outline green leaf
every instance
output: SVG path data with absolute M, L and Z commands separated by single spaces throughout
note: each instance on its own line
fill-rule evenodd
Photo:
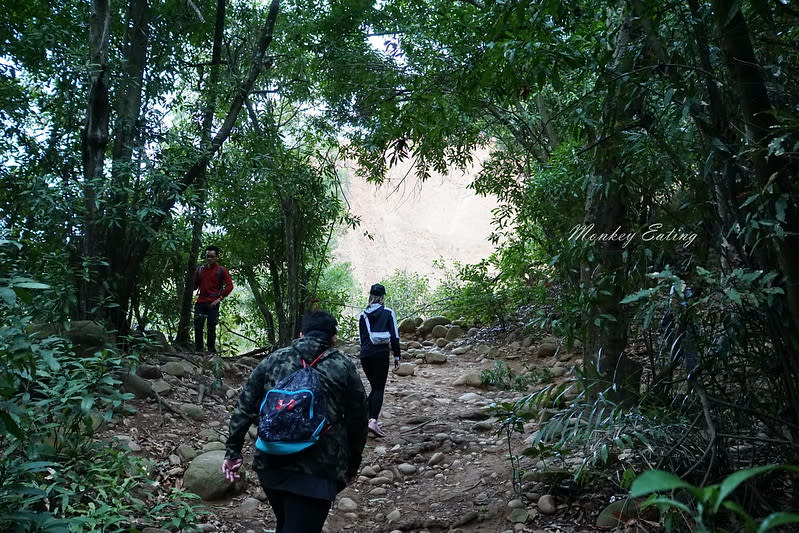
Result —
M 93 396 L 87 396 L 82 399 L 80 408 L 82 412 L 87 413 L 90 411 L 94 404 L 95 400 Z
M 51 287 L 45 284 L 32 281 L 25 281 L 23 282 L 13 283 L 13 288 L 34 289 L 39 290 L 48 289 Z
M 644 299 L 648 299 L 652 293 L 657 291 L 657 289 L 643 289 L 634 293 L 623 298 L 620 303 L 624 304 L 631 303 Z
M 691 512 L 690 508 L 685 504 L 677 500 L 663 496 L 657 496 L 653 495 L 640 505 L 640 509 L 644 510 L 649 507 L 654 506 L 661 508 L 666 507 L 674 508 L 682 511 L 683 513 L 690 514 Z
M 757 530 L 757 533 L 762 533 L 783 525 L 799 523 L 799 514 L 795 513 L 781 512 L 775 512 L 764 519 Z
M 19 472 L 27 472 L 29 473 L 45 471 L 47 470 L 47 468 L 55 466 L 53 462 L 39 461 L 29 462 L 20 464 L 17 468 Z
M 6 305 L 6 306 L 10 307 L 14 305 L 16 301 L 16 293 L 11 289 L 7 287 L 0 287 L 0 299 L 2 299 Z
M 736 304 L 741 305 L 742 303 L 742 299 L 740 293 L 734 289 L 730 288 L 725 288 L 723 292 Z
M 0 427 L 4 431 L 9 433 L 19 440 L 23 440 L 24 436 L 23 432 L 15 421 L 8 413 L 4 411 L 0 411 Z
M 650 470 L 641 474 L 633 483 L 629 494 L 633 497 L 641 497 L 656 492 L 673 490 L 679 488 L 694 489 L 697 488 L 671 473 L 659 470 Z

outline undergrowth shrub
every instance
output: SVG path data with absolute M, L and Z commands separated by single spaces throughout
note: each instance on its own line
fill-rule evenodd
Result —
M 6 241 L 0 244 L 0 394 L 0 449 L 4 450 L 0 468 L 0 530 L 24 532 L 115 532 L 150 526 L 181 528 L 192 525 L 198 511 L 185 500 L 197 497 L 180 491 L 160 495 L 149 478 L 145 462 L 113 443 L 98 441 L 93 436 L 98 426 L 109 421 L 121 409 L 130 395 L 121 393 L 118 376 L 123 370 L 125 358 L 113 350 L 102 350 L 90 355 L 76 355 L 62 339 L 54 336 L 42 338 L 29 333 L 32 320 L 26 313 L 26 303 L 32 301 L 31 291 L 43 291 L 48 288 L 15 272 L 13 262 L 4 261 L 4 247 L 15 245 Z
M 636 306 L 636 338 L 644 340 L 646 350 L 632 355 L 646 364 L 635 404 L 619 405 L 609 400 L 612 390 L 598 391 L 589 387 L 590 382 L 579 371 L 577 381 L 547 387 L 514 401 L 494 406 L 500 421 L 499 433 L 515 430 L 523 434 L 525 421 L 539 421 L 538 429 L 516 455 L 517 469 L 530 468 L 524 456 L 564 469 L 580 483 L 612 479 L 622 491 L 629 489 L 633 478 L 646 471 L 667 471 L 693 491 L 695 502 L 680 507 L 664 501 L 671 525 L 669 531 L 681 531 L 709 521 L 706 502 L 713 498 L 713 526 L 706 531 L 764 531 L 786 517 L 784 510 L 792 508 L 791 496 L 797 485 L 795 472 L 779 472 L 761 465 L 796 463 L 795 427 L 789 415 L 793 407 L 785 392 L 795 385 L 790 353 L 780 340 L 778 322 L 765 320 L 779 305 L 780 288 L 774 285 L 775 273 L 737 269 L 723 275 L 697 268 L 690 284 L 667 269 L 652 274 L 653 286 L 633 293 L 622 302 Z M 746 478 L 722 499 L 714 499 L 719 487 Z M 562 458 L 575 455 L 583 459 L 578 467 L 569 466 Z
M 481 379 L 484 384 L 505 390 L 523 391 L 527 391 L 531 385 L 539 383 L 548 379 L 551 373 L 546 369 L 525 367 L 523 372 L 519 373 L 514 372 L 504 361 L 496 360 L 491 368 L 481 370 Z

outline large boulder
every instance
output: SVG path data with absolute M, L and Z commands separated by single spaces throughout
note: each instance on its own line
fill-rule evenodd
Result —
M 85 352 L 91 350 L 92 352 L 103 349 L 111 345 L 115 338 L 98 322 L 85 320 L 68 322 L 64 332 L 64 336 L 71 341 L 76 348 L 80 348 Z
M 450 327 L 446 334 L 445 338 L 450 341 L 454 340 L 462 336 L 466 332 L 459 326 L 455 325 Z
M 448 328 L 443 325 L 435 325 L 430 332 L 433 338 L 445 338 L 448 333 Z
M 419 328 L 421 333 L 426 334 L 431 332 L 435 326 L 440 325 L 446 325 L 450 323 L 449 319 L 443 316 L 435 316 L 424 320 Z
M 131 393 L 138 398 L 146 398 L 153 397 L 154 393 L 151 382 L 131 372 L 129 372 L 121 376 L 122 387 L 123 391 Z
M 192 460 L 184 475 L 183 481 L 185 489 L 198 495 L 203 499 L 209 501 L 222 499 L 231 494 L 241 493 L 246 486 L 244 471 L 240 470 L 241 477 L 236 481 L 232 483 L 226 480 L 221 470 L 221 466 L 224 460 L 225 450 L 219 450 L 201 454 Z
M 39 324 L 31 326 L 30 330 L 34 338 L 41 339 L 52 336 L 57 336 L 68 340 L 72 344 L 76 354 L 89 356 L 96 352 L 112 346 L 116 338 L 105 329 L 103 325 L 98 322 L 86 320 L 79 320 L 61 324 Z
M 416 323 L 416 319 L 412 318 L 405 318 L 398 324 L 399 334 L 411 334 L 416 332 L 417 327 Z
M 425 354 L 424 358 L 426 363 L 431 364 L 443 364 L 447 362 L 447 356 L 440 352 L 434 351 L 430 351 Z

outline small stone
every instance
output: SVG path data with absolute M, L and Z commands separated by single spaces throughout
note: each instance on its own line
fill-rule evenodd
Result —
M 408 363 L 401 363 L 398 368 L 393 371 L 398 376 L 406 377 L 409 376 L 413 376 L 415 372 L 415 365 Z
M 225 450 L 226 448 L 225 444 L 219 441 L 213 441 L 207 443 L 203 445 L 202 450 L 203 453 L 211 451 L 221 450 Z
M 407 463 L 402 463 L 397 467 L 400 472 L 405 475 L 409 475 L 413 474 L 417 472 L 417 467 L 414 465 Z
M 529 519 L 529 515 L 526 509 L 522 508 L 515 508 L 508 517 L 508 520 L 514 523 L 524 523 Z
M 185 415 L 190 418 L 194 420 L 201 421 L 205 416 L 205 411 L 202 407 L 192 404 L 182 404 L 180 407 L 180 411 Z
M 161 372 L 177 377 L 182 377 L 186 375 L 186 369 L 181 363 L 172 361 L 168 362 L 161 366 Z
M 163 395 L 169 393 L 172 389 L 171 385 L 162 379 L 158 380 L 153 382 L 151 386 L 153 391 L 159 394 L 159 395 Z
M 346 497 L 342 497 L 339 501 L 337 505 L 337 509 L 343 512 L 347 513 L 357 511 L 358 507 L 357 503 L 351 499 Z
M 383 496 L 387 494 L 389 492 L 383 487 L 377 487 L 368 492 L 370 495 L 375 496 Z
M 185 461 L 190 461 L 198 455 L 196 451 L 190 446 L 185 444 L 180 444 L 175 452 Z
M 372 467 L 367 465 L 363 467 L 361 471 L 361 475 L 368 477 L 374 477 L 378 474 L 377 473 Z
M 475 401 L 482 400 L 482 396 L 476 393 L 471 392 L 461 395 L 458 399 L 458 400 L 466 402 L 470 402 Z
M 428 461 L 427 464 L 429 466 L 434 466 L 442 462 L 445 457 L 443 453 L 441 452 L 435 452 Z
M 389 523 L 398 521 L 401 517 L 401 513 L 400 513 L 399 509 L 395 509 L 386 515 L 386 519 Z
M 249 497 L 244 500 L 240 506 L 240 510 L 247 515 L 251 515 L 257 511 L 259 506 L 260 502 L 259 500 L 253 497 Z
M 550 515 L 556 513 L 556 508 L 555 501 L 553 496 L 549 494 L 546 494 L 541 496 L 538 500 L 537 505 L 540 511 L 544 514 Z
M 176 466 L 181 464 L 182 460 L 179 456 L 175 454 L 171 454 L 168 459 L 170 463 L 171 464 Z
M 524 503 L 520 500 L 519 499 L 515 499 L 508 502 L 508 507 L 512 509 L 520 508 L 524 507 Z
M 204 440 L 209 441 L 220 440 L 220 434 L 217 430 L 210 428 L 205 428 L 198 433 L 198 437 Z

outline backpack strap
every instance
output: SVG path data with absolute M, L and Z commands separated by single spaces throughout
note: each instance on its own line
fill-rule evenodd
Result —
M 365 311 L 361 313 L 361 315 L 364 319 L 366 325 L 367 331 L 371 343 L 371 330 L 369 318 L 366 313 Z
M 325 350 L 318 356 L 308 365 L 306 365 L 306 363 L 302 356 L 300 358 L 303 368 L 310 367 L 311 367 L 315 364 L 325 356 L 331 352 L 333 348 L 331 347 Z M 297 349 L 298 353 L 300 352 Z

